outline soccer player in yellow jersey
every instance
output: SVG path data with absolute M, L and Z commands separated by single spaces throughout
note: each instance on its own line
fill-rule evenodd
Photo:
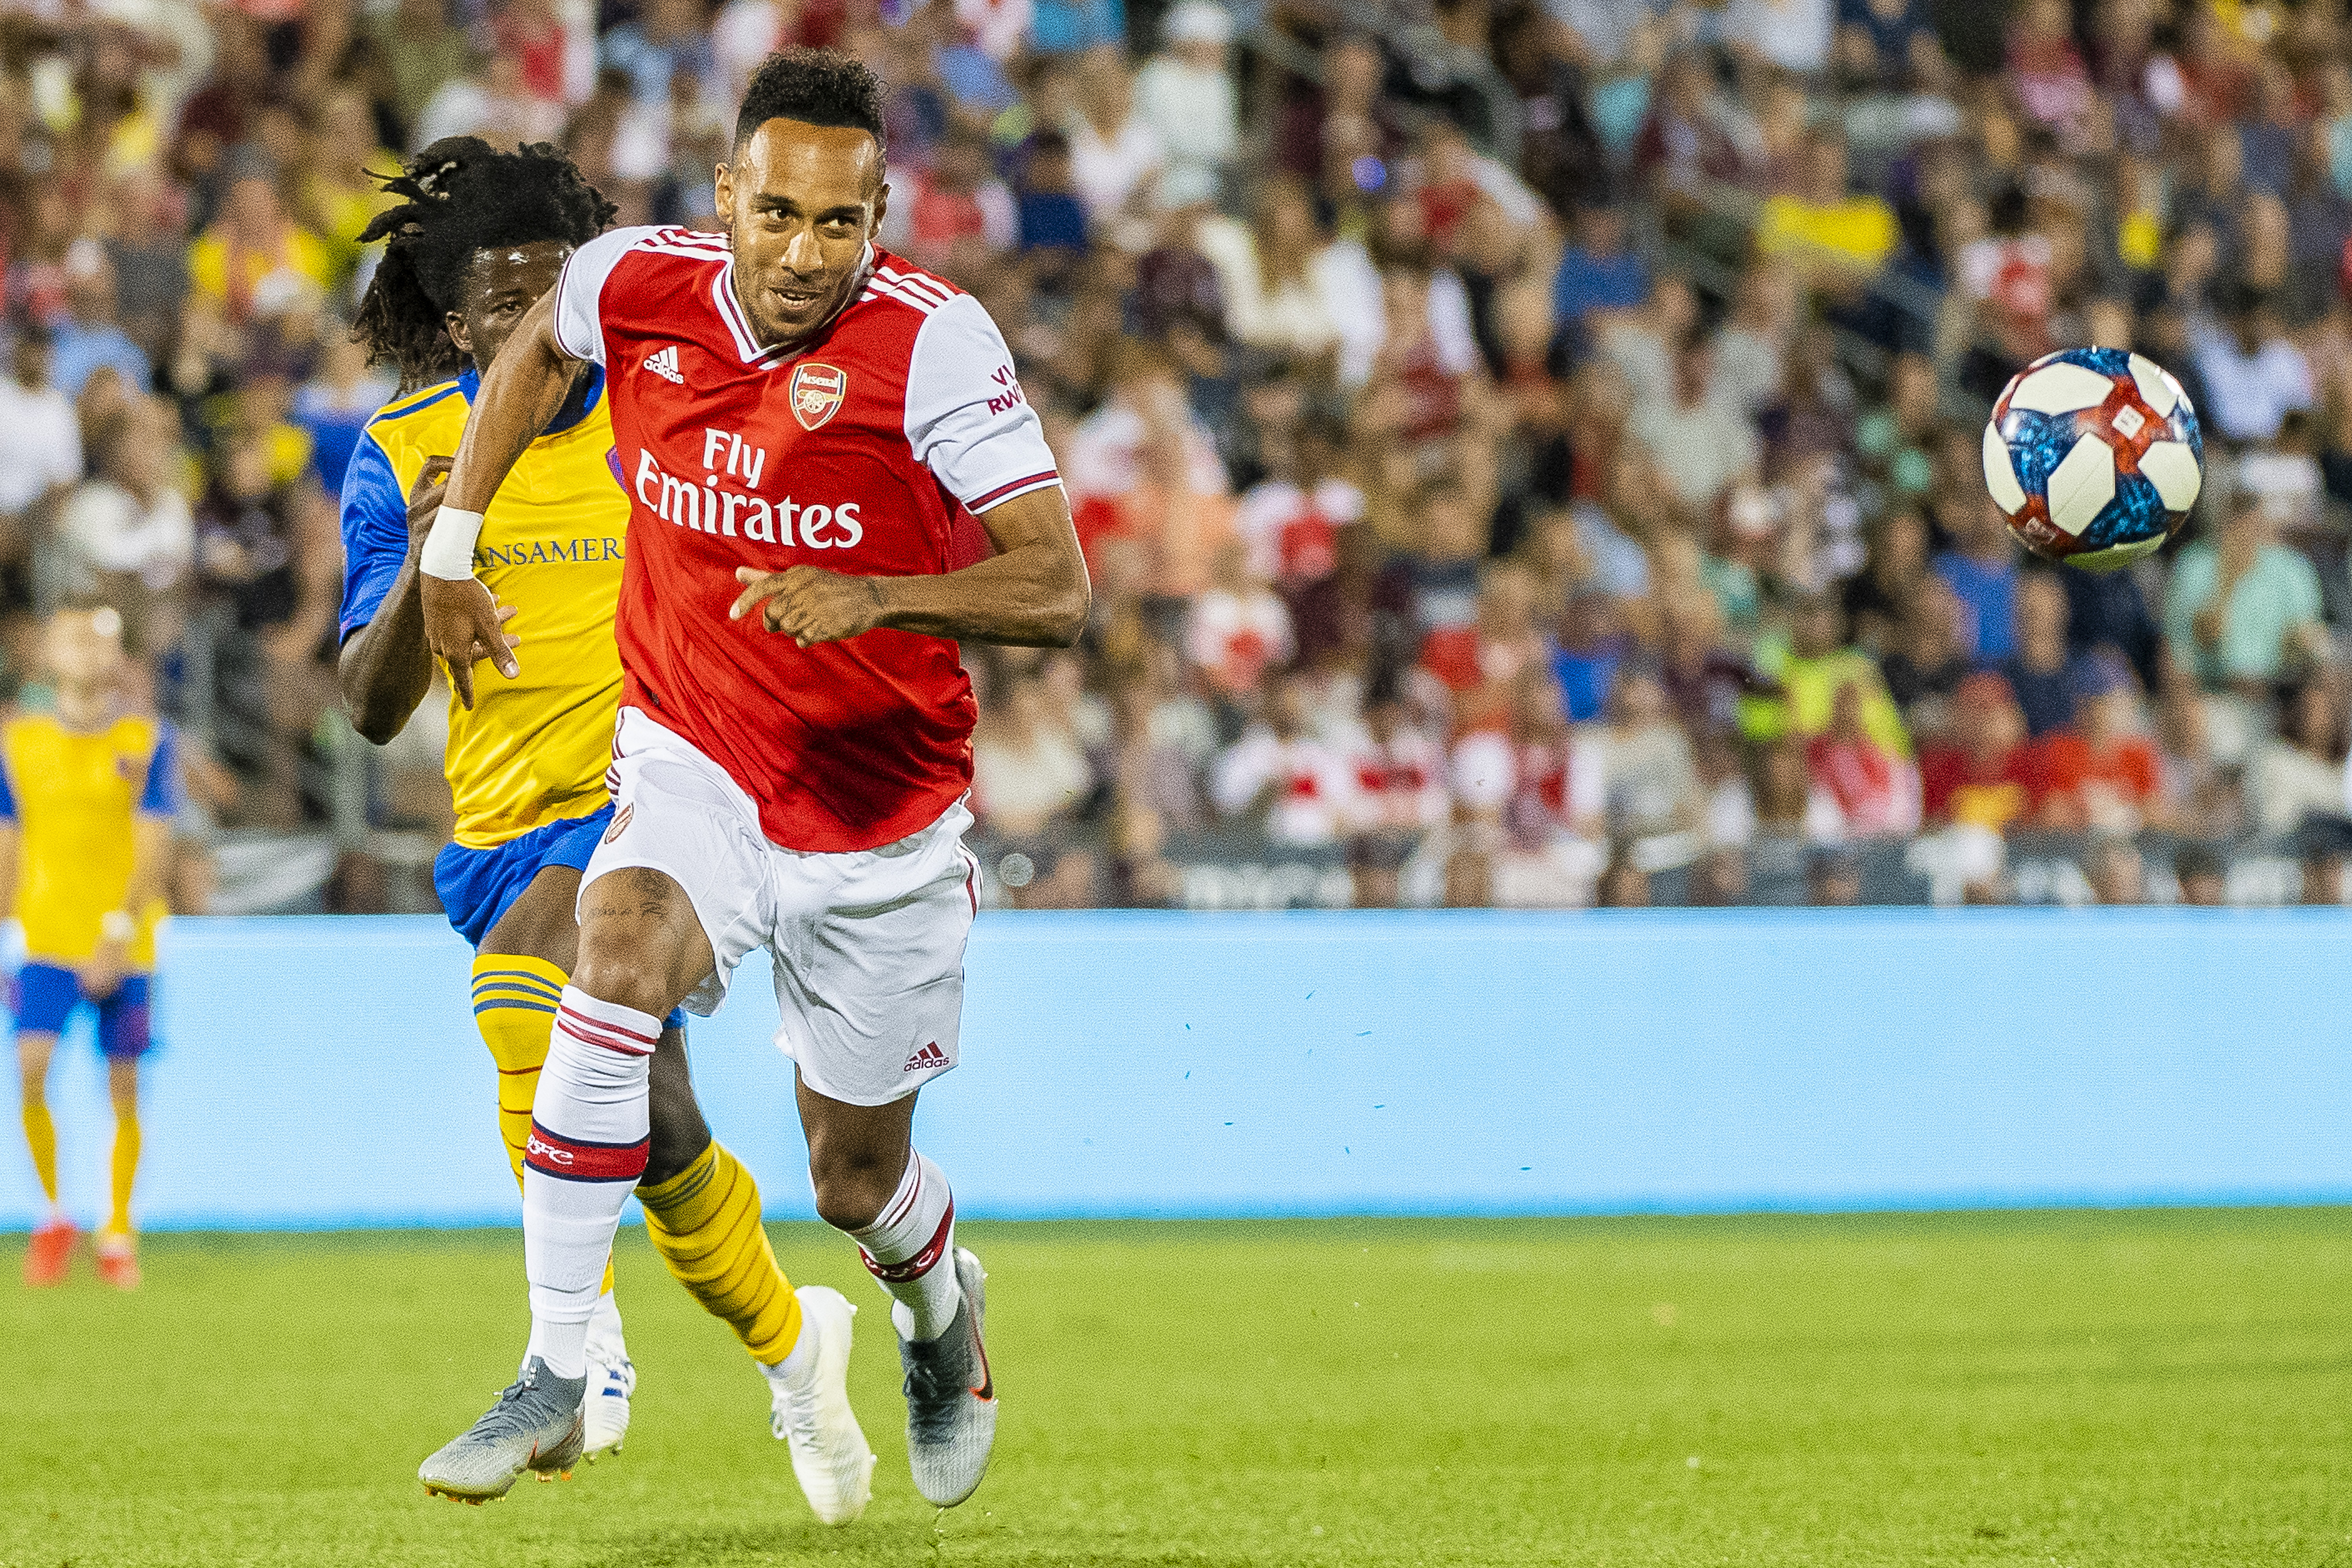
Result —
M 100 609 L 58 612 L 45 629 L 42 653 L 56 692 L 55 711 L 21 714 L 0 725 L 0 895 L 24 924 L 27 956 L 16 983 L 15 1010 L 25 1133 L 50 1210 L 32 1239 L 24 1267 L 27 1284 L 49 1286 L 64 1279 L 76 1231 L 58 1204 L 56 1130 L 45 1098 L 47 1071 L 58 1037 L 78 1007 L 92 1006 L 116 1122 L 110 1217 L 96 1240 L 100 1278 L 126 1291 L 140 1282 L 130 1205 L 140 1153 L 139 1061 L 148 1049 L 155 930 L 164 910 L 161 894 L 179 786 L 172 732 L 160 719 L 131 710 L 121 695 L 125 667 L 119 613 Z
M 614 814 L 605 785 L 622 677 L 612 629 L 629 505 L 609 469 L 613 436 L 599 373 L 584 374 L 488 513 L 477 559 L 538 654 L 529 678 L 501 684 L 469 710 L 452 702 L 446 766 L 457 814 L 456 836 L 436 862 L 436 886 L 452 925 L 474 946 L 473 1014 L 498 1069 L 499 1122 L 517 1181 L 533 1130 L 531 1109 L 559 1000 L 576 956 L 579 873 Z M 400 732 L 426 695 L 434 671 L 422 628 L 417 558 L 480 378 L 525 310 L 553 285 L 573 248 L 598 234 L 614 210 L 557 151 L 543 145 L 500 152 L 476 138 L 450 138 L 419 152 L 386 187 L 404 201 L 378 218 L 364 236 L 389 242 L 357 318 L 361 339 L 402 368 L 404 394 L 373 416 L 354 452 L 341 497 L 346 568 L 340 681 L 359 732 L 381 745 Z M 802 1460 L 793 1385 L 807 1380 L 828 1322 L 846 1339 L 848 1303 L 824 1286 L 793 1291 L 780 1272 L 762 1228 L 752 1176 L 709 1134 L 690 1087 L 681 1016 L 672 1016 L 656 1051 L 649 1149 L 637 1192 L 654 1243 L 677 1278 L 740 1336 L 770 1380 L 772 1432 Z M 620 1448 L 635 1380 L 612 1295 L 610 1263 L 587 1350 L 583 1446 L 588 1458 Z M 512 1477 L 463 1501 L 503 1495 Z

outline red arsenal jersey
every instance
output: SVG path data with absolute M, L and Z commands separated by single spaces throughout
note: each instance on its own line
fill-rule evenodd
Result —
M 766 836 L 787 849 L 827 852 L 875 849 L 928 826 L 969 789 L 974 702 L 953 641 L 886 629 L 804 650 L 751 616 L 730 622 L 739 565 L 773 573 L 803 563 L 856 575 L 908 575 L 951 570 L 957 518 L 1060 482 L 1038 420 L 1015 381 L 1010 351 L 983 308 L 961 290 L 877 249 L 852 301 L 817 336 L 788 350 L 760 347 L 736 298 L 725 238 L 678 228 L 609 231 L 573 254 L 559 285 L 556 333 L 566 352 L 604 366 L 615 442 L 612 465 L 632 503 L 615 630 L 625 674 L 624 697 L 719 763 L 758 804 Z

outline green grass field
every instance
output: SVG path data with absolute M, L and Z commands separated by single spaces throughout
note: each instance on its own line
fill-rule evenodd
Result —
M 11 1568 L 155 1564 L 2238 1564 L 2352 1565 L 2352 1211 L 2318 1209 L 1549 1221 L 965 1226 L 992 1271 L 991 1335 L 1005 1406 L 993 1472 L 973 1502 L 940 1516 L 911 1492 L 882 1300 L 840 1242 L 814 1228 L 776 1227 L 779 1252 L 798 1281 L 837 1283 L 864 1306 L 853 1393 L 882 1461 L 866 1518 L 840 1532 L 813 1523 L 765 1424 L 764 1389 L 730 1337 L 670 1283 L 641 1236 L 624 1236 L 621 1291 L 642 1382 L 625 1455 L 478 1511 L 425 1499 L 412 1478 L 418 1459 L 472 1417 L 509 1374 L 523 1334 L 515 1232 L 150 1239 L 147 1289 L 121 1298 L 87 1281 L 38 1295 L 0 1283 L 8 1396 L 0 1430 L 0 1563 Z

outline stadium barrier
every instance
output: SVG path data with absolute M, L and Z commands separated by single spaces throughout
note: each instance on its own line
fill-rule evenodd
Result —
M 918 1135 L 956 1178 L 965 1213 L 998 1217 L 1548 1212 L 2338 1200 L 2352 1197 L 2352 1072 L 2336 991 L 2352 922 L 2341 910 L 1894 910 L 1244 915 L 987 914 L 973 936 L 961 1067 L 928 1094 Z M 430 918 L 183 919 L 166 935 L 141 1209 L 153 1228 L 514 1224 L 518 1204 L 492 1122 L 492 1070 L 467 1011 L 467 953 Z M 763 960 L 752 960 L 719 1018 L 692 1025 L 695 1073 L 713 1126 L 760 1174 L 773 1218 L 811 1214 L 786 1062 L 768 1043 L 776 1014 Z M 73 1207 L 97 1213 L 109 1134 L 100 1070 L 79 1023 L 54 1085 Z M 0 1228 L 30 1224 L 36 1189 L 12 1121 L 0 1162 Z

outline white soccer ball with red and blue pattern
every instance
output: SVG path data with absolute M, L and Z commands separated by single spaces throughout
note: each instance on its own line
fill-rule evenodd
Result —
M 2010 382 L 1996 403 L 1983 439 L 1983 466 L 1988 488 L 2017 538 L 2038 555 L 2092 570 L 2113 570 L 2158 549 L 2188 516 L 2201 488 L 2202 441 L 2197 414 L 2176 378 L 2150 360 L 2118 348 L 2062 350 L 2035 361 Z

